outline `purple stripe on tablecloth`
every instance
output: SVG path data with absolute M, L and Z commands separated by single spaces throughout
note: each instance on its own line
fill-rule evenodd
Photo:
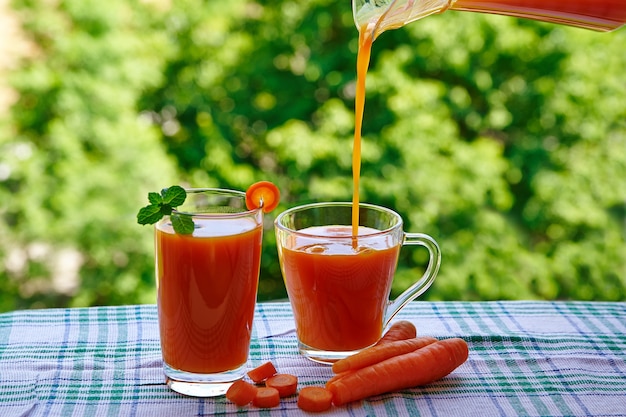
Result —
M 142 362 L 141 358 L 142 354 L 142 343 L 137 343 L 135 350 L 135 368 L 134 381 L 133 398 L 139 398 L 139 389 L 141 382 L 141 366 Z M 134 310 L 135 314 L 138 319 L 136 320 L 137 334 L 136 339 L 140 341 L 143 340 L 143 321 L 141 317 L 142 315 L 140 306 L 136 306 Z M 137 414 L 137 402 L 133 402 L 131 405 L 130 414 L 131 417 L 135 417 Z
M 205 399 L 203 398 L 199 398 L 198 403 L 198 409 L 197 416 L 204 416 L 205 414 Z
M 433 304 L 432 306 L 432 310 L 434 311 L 436 316 L 440 319 L 440 322 L 444 324 L 445 329 L 450 333 L 452 333 L 452 329 L 446 321 L 444 320 L 437 304 Z
M 45 417 L 49 416 L 53 405 L 53 401 L 56 397 L 56 394 L 59 388 L 60 383 L 59 382 L 62 374 L 63 364 L 65 357 L 65 352 L 69 339 L 71 320 L 70 321 L 71 310 L 64 310 L 64 331 L 60 349 L 59 357 L 57 361 L 57 369 L 45 407 L 43 415 Z

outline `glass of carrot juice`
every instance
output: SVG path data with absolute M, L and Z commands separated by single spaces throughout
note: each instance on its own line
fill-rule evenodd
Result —
M 275 220 L 278 252 L 282 273 L 294 315 L 300 353 L 315 362 L 331 363 L 376 343 L 380 338 L 385 327 L 400 309 L 427 290 L 437 275 L 441 259 L 440 249 L 433 238 L 425 234 L 404 232 L 402 217 L 388 208 L 363 203 L 359 204 L 357 228 L 352 227 L 352 203 L 331 202 L 306 205 L 293 208 L 281 213 Z M 423 275 L 394 301 L 388 301 L 400 251 L 402 245 L 421 245 L 429 251 L 429 262 Z
M 261 253 L 263 213 L 261 209 L 247 210 L 245 202 L 245 193 L 231 190 L 215 189 L 188 189 L 184 204 L 173 211 L 171 216 L 166 216 L 155 225 L 157 301 L 161 343 L 166 380 L 172 390 L 189 396 L 208 397 L 224 394 L 232 382 L 244 376 L 249 350 L 257 292 Z M 193 234 L 179 234 L 174 231 L 172 221 L 173 215 L 184 216 L 193 220 Z

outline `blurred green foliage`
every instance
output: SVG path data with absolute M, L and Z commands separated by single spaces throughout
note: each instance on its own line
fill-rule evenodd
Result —
M 276 212 L 308 201 L 351 200 L 351 153 L 357 36 L 348 0 L 206 2 L 202 0 L 157 1 L 17 0 L 13 4 L 33 49 L 9 75 L 19 99 L 0 118 L 0 311 L 22 308 L 154 302 L 152 229 L 135 224 L 135 216 L 149 192 L 173 184 L 243 189 L 262 178 L 275 182 L 282 189 L 282 205 L 266 219 L 259 300 L 285 298 L 271 223 Z M 382 35 L 374 44 L 367 88 L 362 175 L 362 200 L 391 207 L 404 216 L 407 231 L 430 233 L 440 244 L 444 255 L 440 276 L 423 298 L 434 300 L 547 299 L 626 300 L 626 86 L 624 77 L 626 29 L 606 34 L 498 16 L 447 12 Z M 393 294 L 402 290 L 423 271 L 426 251 L 406 247 L 402 252 Z

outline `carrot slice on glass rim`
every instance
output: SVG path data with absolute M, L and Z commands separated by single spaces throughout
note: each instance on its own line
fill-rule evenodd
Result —
M 268 213 L 276 208 L 280 200 L 280 192 L 277 186 L 271 182 L 267 181 L 260 181 L 251 185 L 246 191 L 246 207 L 250 210 L 261 208 L 264 213 Z

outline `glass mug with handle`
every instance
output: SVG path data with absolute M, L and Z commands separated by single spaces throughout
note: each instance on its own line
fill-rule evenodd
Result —
M 435 240 L 426 234 L 404 232 L 402 217 L 388 208 L 363 203 L 359 204 L 359 224 L 357 237 L 352 234 L 352 202 L 330 202 L 297 206 L 282 213 L 275 219 L 275 230 L 280 264 L 288 295 L 294 314 L 300 353 L 307 358 L 320 363 L 332 363 L 376 343 L 382 335 L 383 329 L 404 306 L 428 289 L 436 277 L 441 263 L 441 252 Z M 389 298 L 400 251 L 404 245 L 417 245 L 425 247 L 429 253 L 429 262 L 422 276 L 392 302 Z

